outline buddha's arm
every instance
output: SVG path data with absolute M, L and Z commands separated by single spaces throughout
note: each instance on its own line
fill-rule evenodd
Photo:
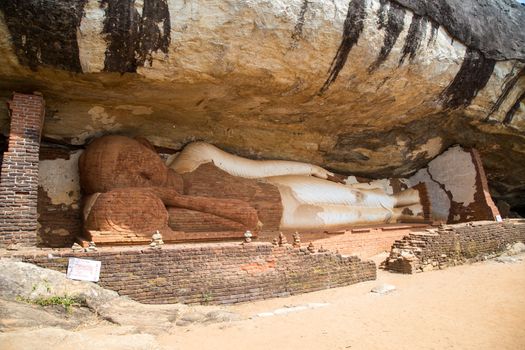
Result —
M 213 162 L 214 165 L 231 175 L 246 178 L 264 178 L 273 176 L 292 175 L 298 175 L 313 176 L 324 179 L 332 178 L 334 174 L 318 166 L 306 163 L 290 161 L 274 160 L 254 160 L 248 159 L 227 153 L 210 144 L 202 142 L 196 142 L 186 146 L 182 152 L 169 164 L 169 167 L 180 174 L 191 172 L 203 164 Z
M 258 219 L 257 211 L 247 203 L 241 200 L 194 196 L 181 195 L 176 190 L 163 187 L 154 187 L 146 189 L 153 191 L 163 202 L 167 206 L 177 207 L 211 214 L 240 223 L 250 230 L 259 229 L 261 225 Z

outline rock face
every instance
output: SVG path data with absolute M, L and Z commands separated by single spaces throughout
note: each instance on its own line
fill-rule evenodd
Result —
M 416 171 L 454 143 L 480 150 L 493 195 L 517 207 L 525 197 L 524 95 L 525 87 L 525 7 L 512 0 L 443 0 L 439 1 L 397 0 L 308 1 L 230 0 L 220 2 L 165 0 L 77 0 L 29 1 L 20 2 L 0 1 L 0 99 L 7 100 L 13 90 L 24 92 L 41 91 L 46 99 L 47 110 L 43 138 L 71 145 L 85 145 L 94 137 L 110 133 L 146 137 L 157 146 L 177 150 L 192 140 L 203 140 L 240 155 L 253 158 L 294 160 L 312 163 L 337 171 L 370 177 L 406 176 Z M 0 128 L 8 128 L 7 109 L 0 103 Z
M 0 276 L 0 303 L 10 307 L 2 312 L 20 315 L 28 323 L 20 327 L 34 327 L 32 316 L 44 315 L 49 322 L 41 322 L 40 326 L 56 326 L 64 328 L 71 328 L 88 321 L 86 315 L 77 315 L 81 319 L 76 318 L 57 320 L 55 310 L 44 309 L 21 312 L 19 310 L 34 308 L 34 305 L 25 303 L 16 305 L 13 303 L 20 303 L 20 298 L 27 300 L 57 296 L 66 296 L 73 297 L 82 301 L 82 309 L 75 308 L 71 314 L 73 316 L 85 307 L 96 313 L 101 318 L 115 324 L 136 327 L 140 330 L 153 333 L 164 332 L 171 328 L 181 312 L 186 312 L 189 308 L 181 304 L 159 305 L 147 305 L 136 302 L 126 297 L 121 297 L 115 292 L 101 287 L 94 283 L 70 280 L 62 273 L 52 270 L 42 268 L 31 264 L 7 260 L 0 260 L 1 271 Z M 17 327 L 6 325 L 5 330 L 12 330 Z
M 204 306 L 191 307 L 180 304 L 158 305 L 147 305 L 139 303 L 90 282 L 73 281 L 66 278 L 65 274 L 26 263 L 0 259 L 0 343 L 3 349 L 91 349 L 95 348 L 112 349 L 130 349 L 145 350 L 160 349 L 154 336 L 170 332 L 180 322 L 189 324 L 188 320 L 198 313 L 204 316 L 199 320 L 193 318 L 193 322 L 214 323 L 240 320 L 241 316 L 218 307 Z M 34 300 L 66 296 L 80 300 L 82 305 L 77 305 L 67 311 L 60 305 L 43 306 L 37 305 Z M 102 337 L 100 331 L 108 328 L 112 335 Z

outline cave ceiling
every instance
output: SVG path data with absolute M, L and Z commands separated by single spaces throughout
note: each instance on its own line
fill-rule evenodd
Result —
M 99 135 L 114 134 L 145 137 L 165 152 L 176 152 L 190 141 L 202 140 L 242 156 L 261 159 L 286 159 L 310 162 L 339 172 L 375 178 L 410 175 L 453 144 L 477 148 L 481 153 L 493 196 L 519 206 L 525 200 L 525 30 L 525 6 L 511 0 L 445 0 L 437 1 L 401 0 L 268 0 L 220 1 L 198 0 L 78 0 L 18 1 L 0 0 L 0 127 L 5 135 L 9 126 L 6 103 L 13 92 L 42 92 L 47 103 L 43 139 L 81 148 Z

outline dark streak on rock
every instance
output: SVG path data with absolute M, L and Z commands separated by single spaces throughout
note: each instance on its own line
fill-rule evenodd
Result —
M 419 49 L 420 45 L 426 34 L 426 29 L 428 20 L 424 17 L 414 14 L 412 18 L 408 33 L 405 39 L 405 43 L 402 51 L 402 55 L 399 62 L 399 67 L 403 64 L 407 55 L 411 62 L 416 56 L 417 50 Z
M 123 72 L 136 72 L 137 65 L 135 55 L 135 43 L 138 39 L 140 16 L 134 6 L 134 0 L 103 0 L 100 5 L 106 8 L 103 33 L 107 34 L 106 39 L 109 43 L 105 53 L 105 65 L 104 70 L 108 71 Z
M 502 90 L 502 94 L 500 95 L 495 103 L 492 107 L 487 117 L 488 118 L 497 111 L 498 111 L 501 106 L 501 105 L 506 99 L 511 90 L 512 90 L 520 78 L 525 76 L 525 67 L 524 67 L 513 77 L 505 83 Z
M 168 7 L 167 0 L 145 0 L 144 4 L 142 20 L 140 30 L 140 38 L 137 51 L 139 56 L 138 60 L 140 65 L 144 65 L 147 61 L 151 67 L 152 64 L 152 53 L 159 50 L 166 54 L 168 53 L 168 50 L 171 39 L 170 33 L 171 29 L 169 9 Z M 159 28 L 158 24 L 162 24 L 162 30 Z
M 521 104 L 525 102 L 525 91 L 523 91 L 511 108 L 507 113 L 503 121 L 503 125 L 507 125 L 511 124 L 515 114 L 520 107 Z
M 147 61 L 151 66 L 152 52 L 161 51 L 167 54 L 170 41 L 170 15 L 166 0 L 145 0 L 143 5 L 142 16 L 135 7 L 135 0 L 103 0 L 100 5 L 106 8 L 106 15 L 103 32 L 107 35 L 108 46 L 105 55 L 105 71 L 122 72 L 136 72 L 138 66 L 143 66 Z M 162 31 L 157 25 L 162 24 Z
M 384 39 L 383 45 L 377 58 L 374 63 L 371 64 L 368 69 L 369 73 L 371 73 L 377 69 L 387 58 L 396 42 L 399 36 L 403 29 L 404 25 L 405 10 L 399 5 L 395 3 L 391 3 L 387 13 L 387 19 L 386 26 L 383 21 L 377 28 L 386 28 L 386 33 Z M 382 2 L 380 6 L 383 6 Z
M 430 20 L 431 24 L 431 29 L 430 36 L 428 41 L 428 45 L 435 43 L 437 38 L 437 34 L 440 26 L 439 23 L 433 20 Z
M 380 7 L 378 11 L 378 18 L 377 23 L 379 31 L 380 30 L 387 27 L 387 5 L 389 2 L 389 0 L 380 0 Z
M 525 63 L 525 31 L 518 28 L 523 28 L 525 24 L 525 7 L 513 0 L 441 0 L 437 1 L 421 0 L 390 0 L 403 6 L 415 13 L 435 21 L 445 28 L 451 36 L 468 47 L 482 52 L 488 59 L 503 60 L 517 59 Z
M 467 48 L 463 62 L 459 70 L 454 79 L 440 95 L 440 99 L 446 108 L 455 108 L 463 106 L 465 107 L 469 105 L 480 90 L 485 87 L 494 69 L 496 61 L 492 59 L 487 58 L 479 51 Z
M 349 54 L 353 46 L 357 44 L 359 37 L 363 30 L 364 26 L 363 22 L 366 16 L 366 0 L 352 0 L 349 5 L 347 15 L 345 20 L 342 40 L 335 56 L 331 64 L 329 71 L 329 75 L 319 92 L 319 94 L 323 94 L 336 79 L 346 62 Z
M 77 30 L 83 15 L 83 9 L 87 0 L 63 0 L 49 1 L 27 0 L 0 0 L 0 8 L 4 15 L 7 26 L 11 35 L 15 53 L 21 64 L 28 66 L 33 70 L 42 65 L 48 65 L 57 68 L 75 72 L 81 72 L 77 39 Z
M 305 15 L 308 8 L 309 0 L 303 0 L 303 2 L 298 18 L 298 20 L 295 26 L 291 36 L 292 40 L 291 48 L 295 48 L 297 47 L 297 43 L 300 39 L 302 36 L 303 28 L 305 19 Z

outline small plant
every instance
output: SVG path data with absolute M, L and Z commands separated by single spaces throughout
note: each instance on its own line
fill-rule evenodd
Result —
M 213 294 L 209 291 L 204 291 L 206 292 L 202 292 L 202 304 L 207 305 L 213 300 Z
M 42 284 L 42 285 L 45 289 L 47 293 L 51 293 L 52 288 L 51 287 L 50 283 L 48 279 L 43 279 Z M 32 290 L 30 291 L 34 292 L 40 287 L 40 283 L 37 283 L 32 285 Z
M 45 287 L 47 292 L 50 293 L 51 291 L 51 286 L 49 280 L 45 279 L 43 279 L 44 288 Z
M 31 304 L 42 306 L 42 307 L 56 305 L 62 305 L 67 313 L 71 313 L 74 306 L 81 306 L 83 301 L 78 298 L 70 296 L 65 295 L 63 296 L 56 296 L 40 297 L 32 299 L 19 296 L 16 299 L 19 301 L 25 302 Z

